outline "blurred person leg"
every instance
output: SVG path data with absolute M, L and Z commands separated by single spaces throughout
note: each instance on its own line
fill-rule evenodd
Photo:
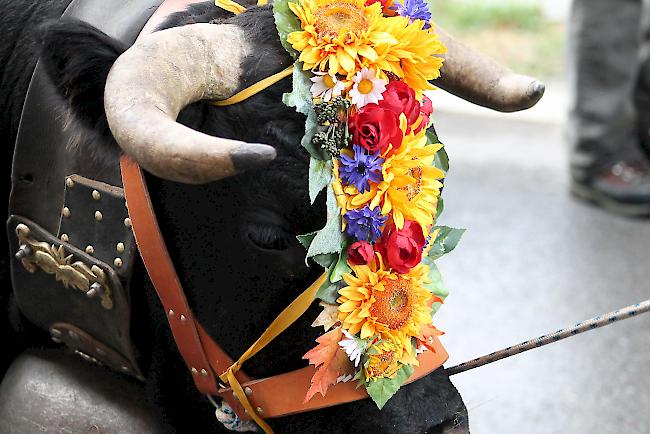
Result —
M 644 29 L 645 31 L 643 43 L 641 69 L 635 94 L 635 100 L 639 123 L 638 131 L 644 153 L 650 158 L 650 0 L 646 0 L 646 8 L 644 16 Z
M 617 212 L 630 215 L 650 215 L 650 164 L 641 149 L 638 133 L 638 121 L 634 101 L 634 96 L 640 69 L 640 58 L 644 4 L 642 0 L 573 0 L 569 37 L 570 61 L 570 79 L 572 87 L 572 101 L 569 123 L 569 139 L 572 145 L 571 158 L 572 191 L 576 196 Z

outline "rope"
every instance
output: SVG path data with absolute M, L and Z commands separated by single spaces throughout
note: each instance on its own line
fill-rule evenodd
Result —
M 458 374 L 506 358 L 522 353 L 529 350 L 547 345 L 587 331 L 610 325 L 621 320 L 624 320 L 650 311 L 650 299 L 634 305 L 633 305 L 602 315 L 590 319 L 579 323 L 572 327 L 559 330 L 553 333 L 541 336 L 535 339 L 530 340 L 457 365 L 446 370 L 449 376 Z

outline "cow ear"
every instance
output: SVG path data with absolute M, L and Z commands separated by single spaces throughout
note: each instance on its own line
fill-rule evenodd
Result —
M 115 61 L 126 49 L 124 45 L 87 23 L 77 20 L 62 20 L 44 25 L 41 32 L 42 40 L 41 62 L 58 92 L 68 102 L 68 111 L 72 119 L 77 121 L 84 130 L 98 138 L 112 140 L 104 109 L 104 88 L 109 71 Z

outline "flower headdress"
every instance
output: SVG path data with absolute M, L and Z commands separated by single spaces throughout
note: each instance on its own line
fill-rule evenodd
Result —
M 432 351 L 431 338 L 441 334 L 432 324 L 432 317 L 448 293 L 434 261 L 455 248 L 463 231 L 435 224 L 444 206 L 440 195 L 448 165 L 447 156 L 431 125 L 432 101 L 423 93 L 435 88 L 429 82 L 439 77 L 445 49 L 435 33 L 428 4 L 423 0 L 276 0 L 273 8 L 280 39 L 286 50 L 296 59 L 293 72 L 293 91 L 283 97 L 285 103 L 308 117 L 302 144 L 311 156 L 309 171 L 309 193 L 312 204 L 323 189 L 327 196 L 327 224 L 322 230 L 298 237 L 307 250 L 307 258 L 327 269 L 328 279 L 318 292 L 323 310 L 314 323 L 316 327 L 323 326 L 326 333 L 317 339 L 318 345 L 303 356 L 317 367 L 305 400 L 317 393 L 325 394 L 329 386 L 343 381 L 359 381 L 380 409 L 410 376 L 421 352 Z

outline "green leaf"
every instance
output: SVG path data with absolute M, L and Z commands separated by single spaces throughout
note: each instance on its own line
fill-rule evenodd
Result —
M 310 246 L 317 232 L 313 232 L 308 234 L 300 235 L 296 236 L 297 240 L 302 244 L 305 249 L 309 249 Z
M 449 158 L 447 153 L 444 147 L 437 152 L 434 161 L 434 166 L 440 169 L 445 172 L 448 172 L 449 168 Z M 437 134 L 433 125 L 427 129 L 426 134 L 427 140 L 427 144 L 434 144 L 441 143 L 438 138 Z
M 433 125 L 432 125 L 426 130 L 426 134 L 427 140 L 428 138 L 427 144 L 433 144 L 440 143 L 437 134 Z
M 341 218 L 338 205 L 331 185 L 327 186 L 327 222 L 324 228 L 317 232 L 309 247 L 307 254 L 307 259 L 317 255 L 334 253 L 338 254 L 341 251 L 344 240 L 341 228 Z
M 380 378 L 375 380 L 371 380 L 366 383 L 366 390 L 379 409 L 381 410 L 389 399 L 392 397 L 413 373 L 413 367 L 408 365 L 403 365 L 393 378 Z
M 336 301 L 339 295 L 338 292 L 343 286 L 340 282 L 335 283 L 331 283 L 328 278 L 317 292 L 316 297 L 320 299 L 325 302 L 332 304 L 336 304 Z
M 425 288 L 435 295 L 439 297 L 444 301 L 449 295 L 449 290 L 443 281 L 442 274 L 432 259 L 428 258 L 423 261 L 430 267 L 429 276 L 430 283 L 424 285 Z M 437 302 L 432 304 L 432 314 L 436 313 L 443 304 L 439 302 Z
M 431 230 L 433 231 L 439 230 L 439 232 L 428 254 L 429 257 L 434 260 L 439 258 L 455 249 L 466 229 L 458 229 L 445 226 L 436 226 Z
M 342 274 L 349 273 L 353 270 L 348 266 L 347 261 L 348 256 L 347 253 L 347 249 L 343 248 L 339 256 L 338 261 L 332 271 L 330 278 L 330 282 L 334 283 L 342 280 Z
M 335 254 L 320 254 L 313 257 L 312 258 L 317 264 L 326 269 L 329 269 L 335 265 L 338 258 L 339 257 Z
M 435 217 L 436 222 L 438 220 L 444 211 L 444 198 L 441 196 L 439 196 L 438 199 Z
M 443 147 L 436 153 L 434 161 L 434 166 L 445 172 L 445 173 L 449 171 L 449 158 L 447 153 L 444 147 Z
M 273 3 L 273 11 L 276 27 L 282 44 L 286 51 L 295 59 L 297 58 L 299 54 L 287 41 L 288 35 L 293 32 L 302 30 L 300 22 L 298 18 L 289 8 L 289 0 L 275 0 Z
M 310 90 L 311 82 L 309 78 L 308 72 L 302 70 L 299 62 L 295 62 L 293 73 L 293 89 L 291 93 L 285 93 L 283 96 L 283 103 L 290 107 L 294 107 L 296 111 L 307 116 L 305 127 L 305 134 L 302 139 L 301 144 L 309 153 L 314 158 L 320 160 L 326 160 L 330 158 L 325 151 L 315 146 L 312 142 L 313 137 L 317 131 L 318 125 L 316 113 L 313 106 L 312 95 Z
M 318 195 L 330 182 L 332 178 L 332 161 L 326 161 L 313 158 L 310 158 L 309 173 L 309 194 L 312 205 Z

